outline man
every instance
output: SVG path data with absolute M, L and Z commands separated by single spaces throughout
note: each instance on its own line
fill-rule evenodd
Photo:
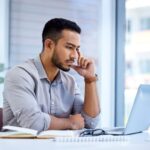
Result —
M 24 127 L 38 130 L 39 131 L 55 129 L 59 130 L 66 129 L 81 129 L 85 127 L 88 128 L 95 128 L 98 122 L 100 112 L 98 96 L 96 88 L 96 84 L 97 76 L 95 76 L 94 64 L 92 60 L 85 58 L 81 55 L 79 50 L 80 46 L 80 34 L 81 30 L 79 26 L 75 23 L 71 21 L 64 19 L 60 18 L 56 18 L 51 20 L 46 23 L 42 33 L 43 49 L 41 53 L 38 58 L 32 59 L 11 69 L 7 74 L 5 79 L 4 88 L 4 118 L 3 116 L 4 125 L 11 125 Z M 66 72 L 70 70 L 71 67 L 79 74 L 84 77 L 85 83 L 85 95 L 84 100 L 82 97 L 76 83 L 74 79 L 71 75 Z M 77 64 L 75 67 L 74 63 L 77 59 Z

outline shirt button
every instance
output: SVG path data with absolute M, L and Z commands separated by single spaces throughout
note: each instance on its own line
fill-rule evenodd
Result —
M 50 103 L 54 105 L 54 101 L 53 101 Z

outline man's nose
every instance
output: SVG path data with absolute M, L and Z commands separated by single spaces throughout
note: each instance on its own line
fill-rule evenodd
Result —
M 73 50 L 72 50 L 70 55 L 71 55 L 72 58 L 77 59 L 78 57 L 78 53 L 76 49 L 75 49 Z

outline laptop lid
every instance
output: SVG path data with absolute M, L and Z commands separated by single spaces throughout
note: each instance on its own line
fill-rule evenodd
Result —
M 142 84 L 144 85 L 140 85 L 138 89 L 134 103 L 128 120 L 126 127 L 124 131 L 124 134 L 129 134 L 141 132 L 147 129 L 150 125 L 150 85 Z

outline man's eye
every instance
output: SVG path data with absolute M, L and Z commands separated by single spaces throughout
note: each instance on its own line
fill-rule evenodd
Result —
M 65 47 L 68 49 L 72 49 L 72 47 L 68 46 Z

